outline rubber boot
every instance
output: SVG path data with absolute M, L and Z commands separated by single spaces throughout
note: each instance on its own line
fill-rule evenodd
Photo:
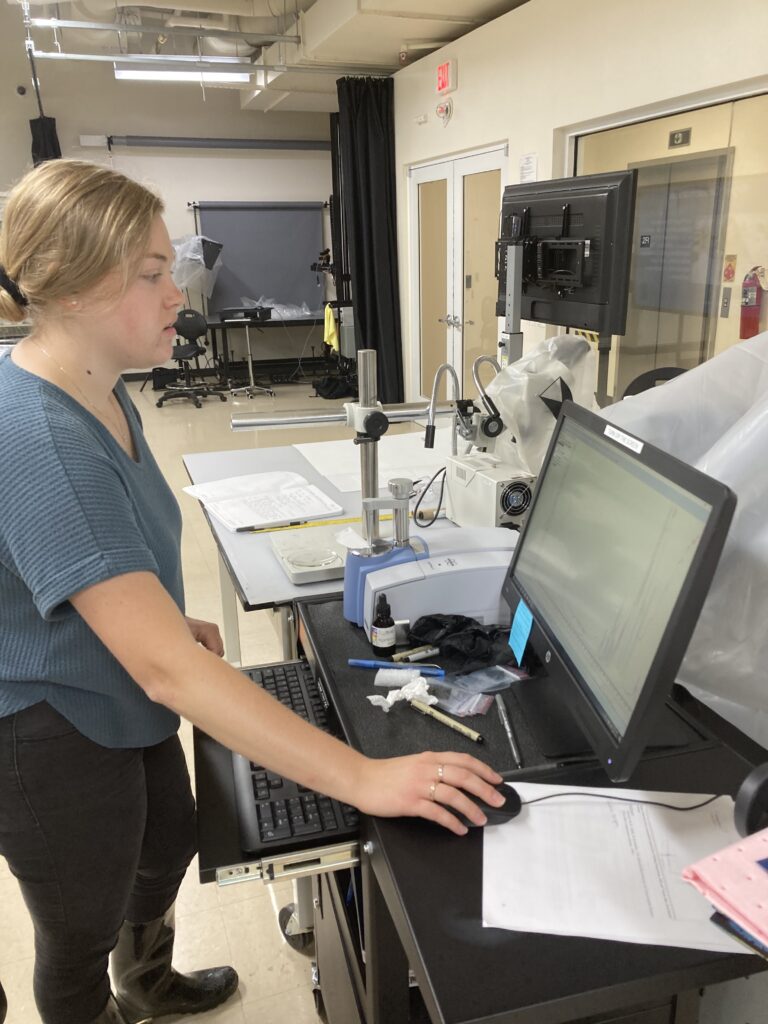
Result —
M 148 923 L 136 924 L 125 921 L 120 931 L 117 944 L 112 953 L 112 976 L 116 1002 L 129 1024 L 164 1015 L 202 1012 L 217 1006 L 234 994 L 238 986 L 238 974 L 229 966 L 193 972 L 184 976 L 171 967 L 175 930 L 173 905 L 164 916 Z
M 100 1014 L 90 1024 L 127 1024 L 115 1001 L 114 996 L 110 995 L 108 1002 Z

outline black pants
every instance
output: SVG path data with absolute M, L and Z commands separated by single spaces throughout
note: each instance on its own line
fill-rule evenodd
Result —
M 35 999 L 43 1024 L 87 1024 L 103 1010 L 109 994 L 108 958 L 123 920 L 146 922 L 161 916 L 173 902 L 195 849 L 194 802 L 182 749 L 176 736 L 152 747 L 137 749 L 108 749 L 88 740 L 46 703 L 0 719 L 0 850 L 18 881 L 34 922 L 36 955 L 34 978 Z

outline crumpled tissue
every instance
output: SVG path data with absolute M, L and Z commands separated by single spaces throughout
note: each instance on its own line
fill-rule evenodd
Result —
M 405 684 L 402 688 L 390 690 L 385 697 L 377 695 L 368 695 L 367 699 L 376 707 L 380 707 L 384 711 L 388 713 L 391 707 L 396 703 L 403 700 L 410 701 L 415 699 L 429 705 L 437 704 L 437 698 L 429 693 L 427 679 L 420 677 Z

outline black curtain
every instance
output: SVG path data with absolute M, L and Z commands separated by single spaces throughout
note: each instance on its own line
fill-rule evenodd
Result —
M 357 346 L 377 350 L 378 386 L 379 400 L 386 404 L 404 401 L 397 250 L 394 144 L 394 82 L 390 79 L 350 78 L 338 79 L 339 122 L 339 149 L 341 169 L 341 195 L 349 254 Z
M 61 158 L 61 151 L 57 135 L 55 119 L 43 115 L 29 121 L 32 134 L 32 155 L 34 167 L 48 160 Z

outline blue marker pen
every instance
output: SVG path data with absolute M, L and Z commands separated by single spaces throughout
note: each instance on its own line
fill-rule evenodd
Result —
M 360 659 L 348 659 L 348 663 L 349 667 L 371 668 L 403 669 L 413 671 L 415 667 L 421 676 L 444 677 L 446 673 L 443 669 L 437 667 L 425 666 L 415 666 L 411 664 L 391 662 L 382 660 Z

